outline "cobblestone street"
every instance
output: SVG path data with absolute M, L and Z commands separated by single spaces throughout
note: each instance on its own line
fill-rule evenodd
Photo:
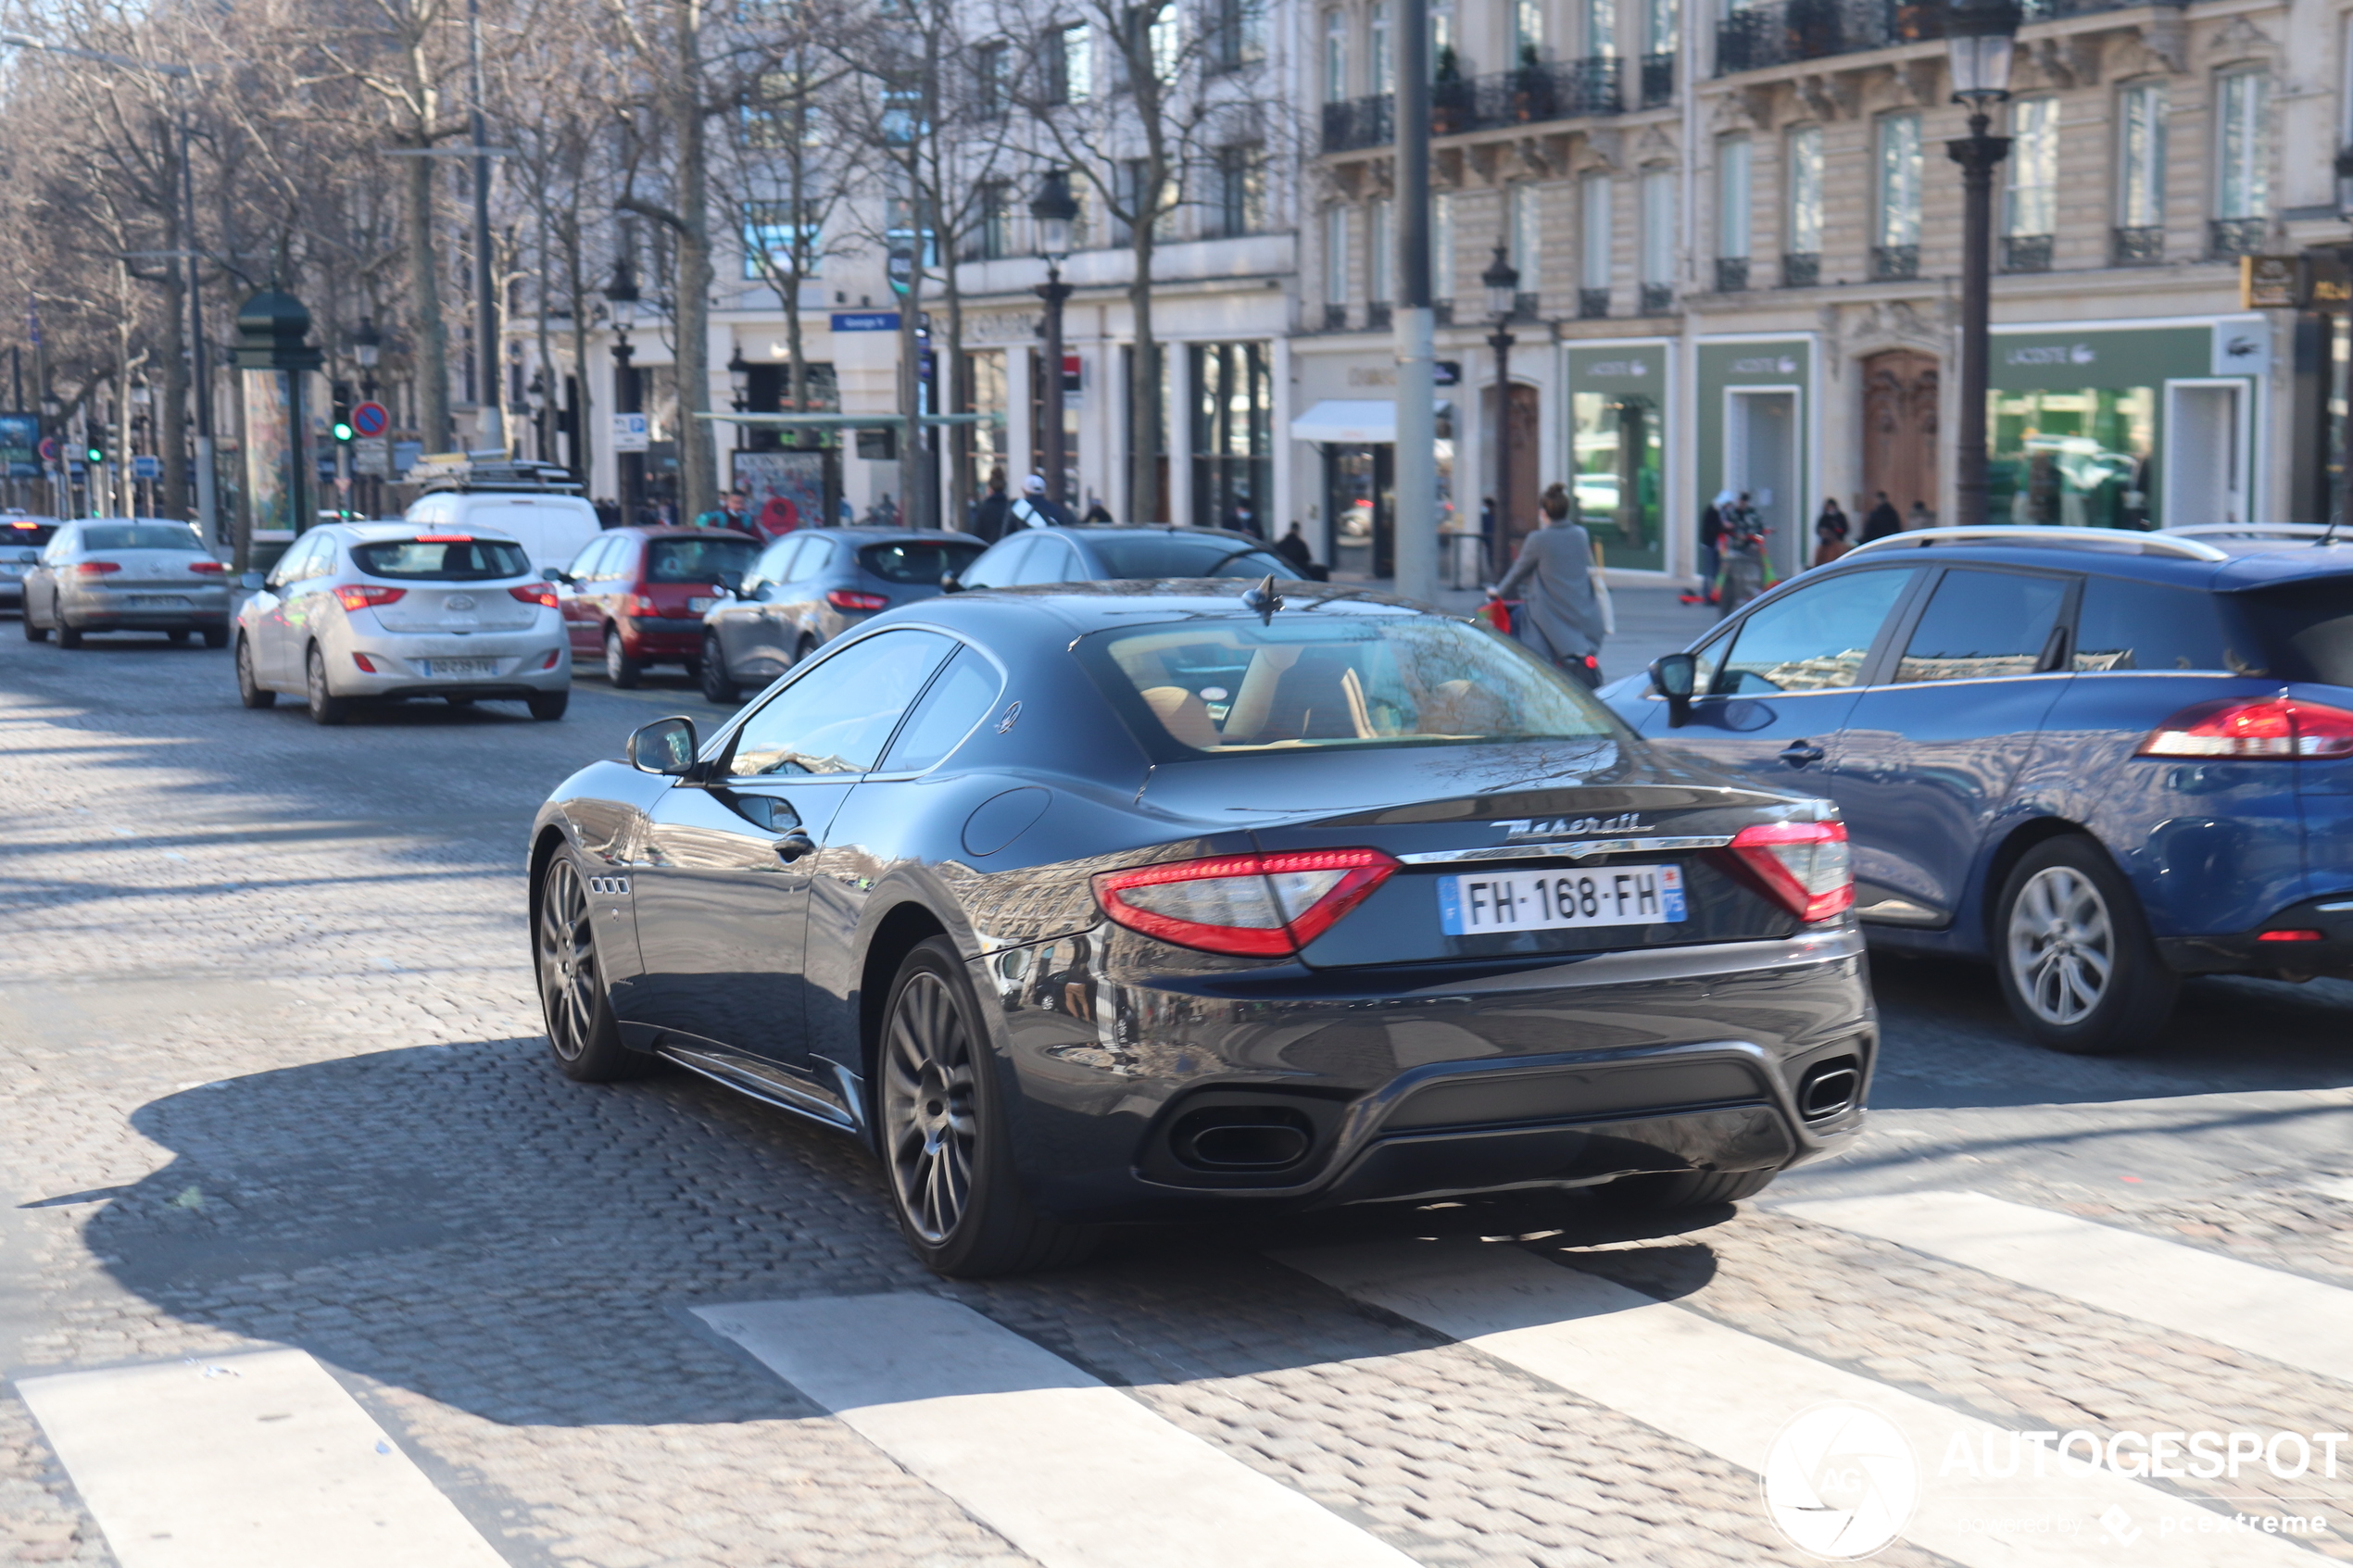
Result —
M 1982 971 L 1919 960 L 1877 964 L 1887 1032 L 1870 1131 L 1844 1160 L 1791 1173 L 1756 1200 L 1642 1229 L 1588 1198 L 1528 1198 L 1128 1236 L 1079 1269 L 983 1286 L 941 1283 L 909 1259 L 870 1157 L 847 1140 L 680 1073 L 591 1088 L 560 1078 L 541 1042 L 524 928 L 523 830 L 550 785 L 661 712 L 714 713 L 673 673 L 626 693 L 584 678 L 564 722 L 532 723 L 516 705 L 415 704 L 324 731 L 294 705 L 240 710 L 226 652 L 107 638 L 69 653 L 0 627 L 0 1561 L 115 1563 L 83 1485 L 18 1388 L 58 1373 L 298 1349 L 326 1370 L 500 1559 L 518 1565 L 959 1565 L 1074 1561 L 945 1481 L 937 1461 L 850 1421 L 696 1308 L 907 1293 L 951 1300 L 1059 1359 L 1319 1512 L 1310 1522 L 1364 1544 L 1329 1561 L 1569 1565 L 1806 1562 L 1768 1516 L 1750 1436 L 1860 1387 L 1959 1432 L 2341 1434 L 2353 1424 L 2353 985 L 2197 981 L 2157 1048 L 2120 1060 L 2063 1058 L 2020 1043 Z M 2353 1441 L 2297 1476 L 2094 1478 L 2051 1503 L 2081 1535 L 2012 1535 L 1928 1505 L 1888 1564 L 2353 1561 Z M 1539 1285 L 1473 1303 L 1399 1272 L 1457 1254 Z M 1711 1405 L 1675 1348 L 1755 1371 Z M 1554 1277 L 1584 1313 L 1534 1319 Z M 1913 1445 L 1932 1494 L 1945 1438 Z M 2261 1520 L 2323 1518 L 2288 1537 Z

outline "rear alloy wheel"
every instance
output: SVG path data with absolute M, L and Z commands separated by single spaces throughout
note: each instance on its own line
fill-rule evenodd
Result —
M 306 662 L 306 693 L 309 716 L 316 724 L 327 726 L 342 725 L 348 718 L 353 705 L 350 699 L 334 696 L 328 683 L 325 655 L 314 643 L 308 647 Z
M 2179 981 L 2158 955 L 2131 887 L 2099 847 L 2086 837 L 2068 836 L 2050 840 L 2029 851 L 2011 873 L 1997 907 L 1995 922 L 1996 967 L 2006 999 L 2021 1029 L 2041 1045 L 2072 1054 L 2108 1054 L 2141 1045 L 2164 1025 L 2178 994 Z
M 609 1082 L 642 1076 L 655 1069 L 656 1058 L 623 1047 L 603 984 L 594 929 L 595 907 L 586 882 L 570 850 L 561 850 L 550 860 L 542 881 L 535 937 L 535 970 L 548 1038 L 560 1071 L 575 1082 Z
M 902 1235 L 924 1265 L 950 1277 L 975 1278 L 1017 1273 L 1076 1261 L 1092 1239 L 1087 1232 L 1036 1213 L 1021 1192 L 1011 1157 L 1002 1094 L 959 956 L 950 940 L 937 936 L 918 946 L 903 962 L 891 992 L 881 1035 L 880 1139 Z
M 631 689 L 639 685 L 644 669 L 642 661 L 626 652 L 619 628 L 608 628 L 604 645 L 604 664 L 609 682 L 618 689 Z
M 699 672 L 700 689 L 707 702 L 723 706 L 736 703 L 739 697 L 739 687 L 728 671 L 721 641 L 715 633 L 707 632 L 704 635 Z
M 275 704 L 277 693 L 258 684 L 253 668 L 251 644 L 242 635 L 237 641 L 234 659 L 238 693 L 242 706 L 249 709 L 268 709 Z
M 1746 1198 L 1766 1188 L 1780 1173 L 1775 1169 L 1732 1172 L 1692 1171 L 1640 1174 L 1619 1178 L 1598 1189 L 1605 1201 L 1626 1208 L 1655 1211 L 1713 1207 Z
M 558 691 L 535 695 L 526 699 L 531 717 L 535 721 L 551 721 L 561 720 L 568 709 L 569 691 Z

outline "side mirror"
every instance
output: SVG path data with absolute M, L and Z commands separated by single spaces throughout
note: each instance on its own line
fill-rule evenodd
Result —
M 547 580 L 553 583 L 570 585 L 575 583 L 575 579 L 566 571 L 551 569 L 545 573 Z
M 238 584 L 243 591 L 257 593 L 263 591 L 266 585 L 264 574 L 258 571 L 247 571 L 239 576 Z
M 626 754 L 629 764 L 640 771 L 662 776 L 684 777 L 695 768 L 699 740 L 693 721 L 682 716 L 661 718 L 638 728 L 628 737 Z
M 953 594 L 963 591 L 963 586 L 957 573 L 950 572 L 943 574 L 939 580 L 939 585 L 943 594 Z
M 1697 665 L 1696 657 L 1687 651 L 1664 655 L 1651 664 L 1649 671 L 1653 684 L 1668 704 L 1669 727 L 1680 727 L 1688 721 L 1690 706 L 1695 693 Z

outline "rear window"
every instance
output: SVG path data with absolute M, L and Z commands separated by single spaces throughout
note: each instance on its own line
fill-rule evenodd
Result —
M 1171 535 L 1088 539 L 1088 543 L 1114 579 L 1194 578 L 1262 578 L 1269 574 L 1287 579 L 1296 575 L 1296 569 L 1260 547 L 1234 540 Z
M 2227 596 L 2230 606 L 2262 650 L 2264 668 L 2243 670 L 2239 673 L 2266 674 L 2284 680 L 2353 686 L 2353 576 L 2317 579 Z
M 82 530 L 81 539 L 83 548 L 101 550 L 153 549 L 161 550 L 202 550 L 202 542 L 194 526 L 168 524 L 117 524 L 88 526 Z
M 439 541 L 414 539 L 354 545 L 351 552 L 359 570 L 368 575 L 390 579 L 433 581 L 479 581 L 528 576 L 533 569 L 522 546 L 511 542 L 491 540 Z
M 54 521 L 7 520 L 0 529 L 0 546 L 12 545 L 45 545 L 57 531 L 57 524 Z
M 749 539 L 711 538 L 664 538 L 652 541 L 648 547 L 646 581 L 658 583 L 706 583 L 739 581 L 758 554 L 760 546 Z
M 963 572 L 985 547 L 979 545 L 962 541 L 914 542 L 868 545 L 858 551 L 860 563 L 867 572 L 893 583 L 937 585 L 942 575 Z
M 2200 590 L 2132 580 L 2092 576 L 2085 579 L 2078 621 L 2073 665 L 2077 671 L 2227 671 L 2259 674 L 2267 655 L 2235 625 L 2235 619 L 2221 597 Z
M 1621 726 L 1581 688 L 1504 639 L 1452 620 L 1286 619 L 1267 626 L 1231 621 L 1167 624 L 1094 634 L 1080 646 L 1096 677 L 1148 742 L 1155 731 L 1196 751 L 1224 754 L 1278 749 L 1432 745 L 1617 735 Z

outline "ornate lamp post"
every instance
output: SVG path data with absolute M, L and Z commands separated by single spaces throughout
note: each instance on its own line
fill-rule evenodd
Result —
M 635 321 L 640 297 L 626 254 L 616 259 L 612 279 L 603 291 L 615 337 L 612 351 L 615 414 L 640 413 L 637 378 L 633 365 L 629 332 Z M 623 524 L 635 522 L 642 497 L 644 452 L 622 450 L 616 440 L 615 455 Z
M 363 317 L 361 323 L 349 339 L 355 359 L 361 372 L 360 388 L 363 399 L 372 401 L 376 396 L 376 384 L 374 373 L 380 363 L 383 339 L 381 332 L 373 326 L 371 318 Z
M 1045 382 L 1041 398 L 1044 451 L 1041 467 L 1050 502 L 1064 505 L 1063 353 L 1063 307 L 1074 290 L 1061 281 L 1059 264 L 1069 253 L 1077 207 L 1069 187 L 1066 170 L 1049 169 L 1041 178 L 1039 192 L 1029 207 L 1038 230 L 1038 252 L 1047 263 L 1047 281 L 1035 289 L 1044 302 Z
M 1511 386 L 1508 357 L 1516 340 L 1508 326 L 1517 310 L 1519 273 L 1509 262 L 1506 246 L 1500 243 L 1494 248 L 1493 258 L 1481 276 L 1495 330 L 1487 341 L 1494 352 L 1496 368 L 1495 450 L 1496 454 L 1495 523 L 1504 537 L 1485 540 L 1491 570 L 1500 572 L 1504 566 L 1504 550 L 1512 529 Z
M 1989 134 L 1991 106 L 2007 99 L 2019 11 L 2008 0 L 1968 0 L 1953 8 L 1946 26 L 1954 100 L 1969 107 L 1969 136 L 1947 142 L 1948 156 L 1963 169 L 1965 200 L 1958 422 L 1956 436 L 1956 522 L 1964 527 L 1983 525 L 1988 510 L 1987 408 L 1990 351 L 1990 284 L 1992 236 L 1992 189 L 1994 171 L 2009 152 L 2010 140 Z
M 749 411 L 749 372 L 751 367 L 742 355 L 740 343 L 736 343 L 725 366 L 730 381 L 732 409 L 739 414 Z M 736 450 L 742 450 L 745 446 L 745 427 L 739 423 L 735 428 Z

